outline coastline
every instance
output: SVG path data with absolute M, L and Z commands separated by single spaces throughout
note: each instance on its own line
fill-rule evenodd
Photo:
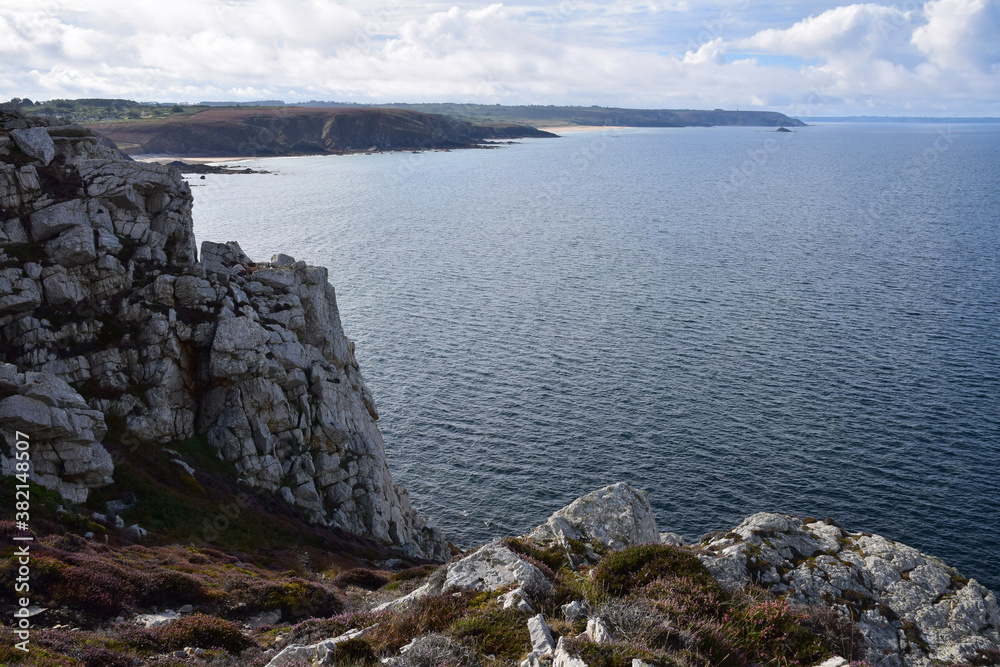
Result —
M 244 156 L 238 157 L 188 157 L 140 154 L 131 156 L 133 160 L 137 162 L 163 164 L 169 164 L 173 162 L 181 162 L 192 165 L 212 164 L 236 162 L 255 160 L 257 158 Z
M 557 134 L 569 132 L 588 131 L 611 130 L 629 129 L 634 126 L 614 125 L 558 125 L 554 126 L 538 126 L 538 129 Z

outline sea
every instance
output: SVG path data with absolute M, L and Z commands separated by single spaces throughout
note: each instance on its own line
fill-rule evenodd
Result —
M 882 534 L 939 557 L 998 592 L 1000 585 L 1000 125 L 821 123 L 786 133 L 749 127 L 599 129 L 481 149 L 262 159 L 249 163 L 272 174 L 191 176 L 197 240 L 236 241 L 257 261 L 281 252 L 329 269 L 344 326 L 376 401 L 393 479 L 409 489 L 417 509 L 461 547 L 527 531 L 580 495 L 620 480 L 647 491 L 661 531 L 677 532 L 692 540 L 763 510 L 837 520 L 850 530 Z

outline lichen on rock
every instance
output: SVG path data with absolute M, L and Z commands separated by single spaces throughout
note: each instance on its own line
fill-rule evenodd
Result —
M 867 661 L 876 667 L 921 666 L 939 663 L 961 663 L 976 659 L 977 651 L 1000 649 L 1000 612 L 995 595 L 976 581 L 963 578 L 954 568 L 907 545 L 871 533 L 849 533 L 832 521 L 805 520 L 783 514 L 761 513 L 749 517 L 730 532 L 710 534 L 699 546 L 702 561 L 727 589 L 737 590 L 753 582 L 768 588 L 770 592 L 799 604 L 830 606 L 852 620 L 868 645 Z

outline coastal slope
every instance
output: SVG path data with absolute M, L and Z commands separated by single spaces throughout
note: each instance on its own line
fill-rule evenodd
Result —
M 335 154 L 379 150 L 414 150 L 476 147 L 489 140 L 555 136 L 535 128 L 508 123 L 475 124 L 452 117 L 409 110 L 374 108 L 324 108 L 318 109 L 289 107 L 268 109 L 250 108 L 210 108 L 195 114 L 130 122 L 96 123 L 87 126 L 103 133 L 126 154 L 156 154 L 190 157 L 242 157 L 310 154 Z

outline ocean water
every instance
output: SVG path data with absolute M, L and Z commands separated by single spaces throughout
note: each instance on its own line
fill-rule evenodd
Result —
M 827 125 L 778 134 L 759 128 L 628 129 L 570 133 L 560 139 L 528 140 L 498 149 L 259 160 L 274 175 L 194 177 L 195 227 L 199 240 L 236 240 L 257 260 L 281 251 L 329 269 L 344 323 L 376 401 L 394 479 L 410 489 L 415 505 L 460 545 L 527 531 L 576 496 L 621 480 L 648 490 L 660 527 L 693 538 L 764 510 L 838 519 L 849 529 L 885 534 L 940 557 L 997 591 L 1000 582 L 1000 125 Z

